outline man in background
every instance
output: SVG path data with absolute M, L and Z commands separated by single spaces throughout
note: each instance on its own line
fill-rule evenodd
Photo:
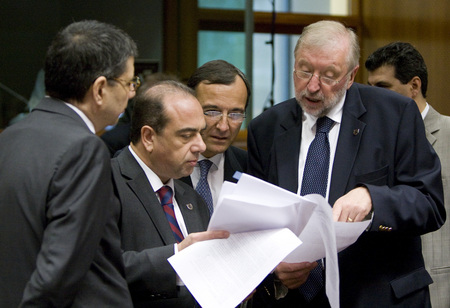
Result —
M 117 124 L 112 128 L 101 134 L 100 138 L 105 142 L 113 158 L 116 152 L 129 145 L 130 143 L 130 134 L 131 118 L 134 105 L 134 100 L 130 98 L 130 100 L 125 111 L 121 116 Z M 143 76 L 142 84 L 140 89 L 146 89 L 150 86 L 160 81 L 167 80 L 172 80 L 179 81 L 179 78 L 177 76 L 160 72 L 156 72 Z
M 367 58 L 365 65 L 369 73 L 368 84 L 392 90 L 413 99 L 416 103 L 422 116 L 425 126 L 427 138 L 439 156 L 442 167 L 441 171 L 444 191 L 444 200 L 446 200 L 446 212 L 450 213 L 450 117 L 442 115 L 435 110 L 432 106 L 428 104 L 426 99 L 428 80 L 427 67 L 421 54 L 411 44 L 404 42 L 394 42 L 378 49 Z M 446 223 L 440 230 L 422 236 L 422 249 L 425 261 L 425 266 L 430 273 L 434 283 L 430 285 L 431 302 L 433 307 L 442 308 L 450 308 L 450 224 Z
M 120 236 L 117 222 L 121 211 L 113 190 L 109 154 L 105 145 L 95 134 L 106 126 L 115 124 L 137 88 L 137 81 L 134 77 L 134 59 L 137 54 L 136 45 L 127 34 L 113 26 L 95 21 L 74 22 L 58 33 L 47 51 L 45 63 L 45 85 L 47 94 L 26 119 L 11 126 L 0 134 L 0 219 L 0 307 L 131 307 L 132 303 L 125 279 L 120 247 Z
M 232 145 L 238 134 L 245 117 L 245 113 L 251 92 L 249 82 L 243 73 L 235 66 L 223 60 L 214 60 L 204 64 L 196 70 L 188 80 L 187 85 L 194 90 L 196 96 L 202 106 L 206 122 L 206 129 L 202 131 L 202 137 L 207 149 L 200 156 L 199 161 L 191 175 L 180 179 L 197 189 L 208 205 L 211 215 L 217 203 L 223 181 L 238 182 L 233 176 L 237 172 L 246 172 L 247 166 L 247 152 Z
M 179 82 L 171 81 L 163 81 L 141 91 L 136 98 L 132 116 L 131 129 L 131 143 L 112 159 L 113 177 L 121 204 L 121 214 L 120 227 L 122 239 L 122 246 L 127 280 L 135 307 L 194 307 L 196 302 L 167 260 L 171 256 L 197 241 L 227 237 L 228 233 L 224 231 L 206 231 L 209 220 L 209 213 L 206 204 L 193 188 L 176 179 L 190 174 L 197 163 L 199 156 L 206 148 L 200 134 L 206 125 L 202 109 L 192 90 Z

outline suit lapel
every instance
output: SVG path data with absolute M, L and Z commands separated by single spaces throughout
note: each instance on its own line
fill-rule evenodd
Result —
M 203 231 L 205 230 L 208 223 L 207 221 L 203 221 L 200 214 L 199 207 L 200 205 L 194 202 L 193 195 L 189 198 L 189 195 L 182 186 L 178 184 L 175 179 L 175 197 L 182 214 L 188 233 Z
M 332 172 L 329 196 L 329 202 L 332 206 L 336 200 L 346 192 L 346 188 L 358 151 L 361 140 L 366 124 L 358 119 L 366 111 L 359 96 L 359 92 L 356 87 L 351 87 L 347 92 L 346 100 L 344 104 L 342 119 Z
M 227 181 L 236 183 L 237 181 L 233 176 L 236 171 L 242 172 L 243 169 L 236 157 L 231 147 L 225 151 L 224 156 L 224 181 Z
M 274 147 L 275 151 L 275 165 L 272 169 L 277 169 L 276 179 L 271 179 L 269 175 L 269 181 L 296 194 L 298 187 L 298 166 L 300 147 L 301 133 L 302 129 L 301 122 L 301 110 L 296 102 L 294 100 L 294 106 L 283 121 L 281 121 L 281 125 L 282 133 L 275 138 L 275 143 Z
M 158 199 L 144 172 L 132 155 L 127 147 L 119 158 L 119 163 L 123 177 L 130 179 L 126 181 L 127 184 L 139 200 L 140 204 L 144 208 L 148 215 L 149 220 L 154 224 L 165 244 L 174 243 L 174 237 L 166 218 L 164 212 Z
M 192 180 L 190 174 L 189 176 L 180 178 L 179 180 L 187 184 L 192 187 L 193 187 L 193 185 Z
M 439 119 L 439 115 L 437 111 L 429 105 L 429 110 L 424 120 L 424 123 L 426 131 L 426 137 L 429 142 L 433 146 L 437 139 L 434 135 L 439 129 L 440 128 Z

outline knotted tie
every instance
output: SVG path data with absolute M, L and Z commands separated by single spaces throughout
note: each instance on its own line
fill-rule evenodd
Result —
M 206 203 L 210 212 L 211 216 L 213 212 L 213 203 L 211 191 L 208 182 L 207 178 L 209 170 L 212 164 L 213 163 L 209 160 L 205 159 L 198 162 L 198 163 L 200 167 L 200 178 L 195 190 L 202 196 Z
M 171 187 L 167 186 L 162 186 L 158 191 L 158 192 L 163 209 L 170 226 L 175 238 L 176 242 L 179 243 L 184 239 L 184 237 L 177 222 L 174 211 L 173 200 L 173 193 Z
M 309 147 L 304 170 L 300 195 L 314 194 L 319 194 L 325 197 L 327 188 L 330 156 L 330 149 L 328 137 L 328 133 L 335 122 L 327 117 L 323 117 L 316 120 L 316 134 L 314 139 L 311 143 Z M 320 264 L 317 267 L 311 271 L 308 279 L 303 285 L 298 288 L 308 302 L 312 300 L 318 293 L 324 284 L 324 280 L 322 268 Z

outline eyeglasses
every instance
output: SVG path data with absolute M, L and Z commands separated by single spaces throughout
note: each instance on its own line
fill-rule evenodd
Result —
M 309 83 L 313 76 L 317 77 L 320 83 L 329 86 L 333 86 L 340 83 L 340 82 L 346 78 L 348 74 L 352 72 L 354 70 L 349 71 L 342 79 L 338 80 L 323 76 L 300 70 L 296 70 L 294 69 L 293 71 L 298 78 L 308 82 Z
M 116 78 L 111 78 L 109 79 L 119 83 L 128 91 L 135 91 L 140 87 L 141 83 L 140 77 L 136 76 L 134 78 L 129 81 L 126 81 L 122 79 Z M 121 83 L 125 81 L 125 85 Z
M 227 114 L 227 118 L 232 122 L 238 123 L 242 123 L 246 117 L 244 113 L 240 113 L 232 112 L 234 113 L 229 113 Z M 212 110 L 210 111 L 205 111 L 204 114 L 206 117 L 214 121 L 218 121 L 219 120 L 223 117 L 223 113 L 219 111 Z

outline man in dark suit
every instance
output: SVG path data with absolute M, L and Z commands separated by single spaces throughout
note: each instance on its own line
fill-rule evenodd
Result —
M 426 137 L 440 158 L 444 188 L 444 200 L 446 200 L 446 211 L 450 210 L 450 162 L 450 117 L 441 114 L 432 107 L 427 101 L 428 72 L 424 59 L 417 49 L 409 43 L 403 42 L 393 42 L 379 48 L 369 56 L 365 63 L 368 73 L 368 81 L 369 85 L 386 88 L 411 98 L 416 102 L 423 119 L 426 131 Z M 425 261 L 425 265 L 433 280 L 433 284 L 430 285 L 432 308 L 450 308 L 450 224 L 448 223 L 436 232 L 427 233 L 422 237 L 423 253 Z
M 2 172 L 0 179 L 0 307 L 131 307 L 132 303 L 125 279 L 120 247 L 120 236 L 117 223 L 120 212 L 118 201 L 113 192 L 109 154 L 105 145 L 95 134 L 106 126 L 114 124 L 137 88 L 137 82 L 134 78 L 134 58 L 137 54 L 136 45 L 128 35 L 113 26 L 93 21 L 84 21 L 71 24 L 57 35 L 48 50 L 45 63 L 45 83 L 47 96 L 37 105 L 26 119 L 13 125 L 0 134 L 0 168 Z
M 250 122 L 248 137 L 249 163 L 249 173 L 296 193 L 301 191 L 306 173 L 305 163 L 309 156 L 308 149 L 315 139 L 316 119 L 331 122 L 331 129 L 325 133 L 329 152 L 329 161 L 326 165 L 328 177 L 325 196 L 333 207 L 333 217 L 336 221 L 349 222 L 373 219 L 368 230 L 352 245 L 339 254 L 340 284 L 340 307 L 430 307 L 428 286 L 432 280 L 425 269 L 421 249 L 420 235 L 440 228 L 445 220 L 445 215 L 439 160 L 426 138 L 423 123 L 414 101 L 390 91 L 353 83 L 358 68 L 359 54 L 358 40 L 355 33 L 338 22 L 322 21 L 306 27 L 298 41 L 294 52 L 295 60 L 293 76 L 295 88 L 295 98 L 276 105 Z M 317 289 L 311 286 L 312 269 L 322 264 L 304 262 L 294 264 L 280 263 L 274 271 L 274 289 L 267 285 L 268 292 L 280 299 L 272 301 L 273 307 L 328 307 L 328 301 L 324 293 L 324 287 Z M 315 156 L 327 156 L 324 150 Z M 319 292 L 310 299 L 313 289 Z M 302 285 L 312 287 L 305 291 Z
M 200 155 L 199 163 L 203 160 L 210 160 L 212 164 L 207 175 L 207 180 L 211 194 L 213 207 L 216 205 L 223 181 L 238 182 L 233 176 L 236 171 L 246 172 L 247 166 L 247 151 L 231 145 L 238 135 L 241 125 L 245 118 L 245 112 L 251 92 L 249 82 L 243 73 L 235 66 L 223 60 L 214 60 L 204 64 L 195 71 L 186 84 L 195 90 L 196 96 L 202 106 L 206 121 L 206 129 L 201 133 L 207 149 Z M 197 187 L 201 177 L 199 164 L 190 176 L 180 179 L 193 187 Z
M 208 209 L 201 197 L 191 187 L 176 179 L 190 174 L 197 162 L 200 153 L 206 149 L 200 133 L 205 127 L 205 121 L 201 107 L 190 88 L 176 81 L 164 81 L 140 92 L 135 100 L 131 130 L 131 143 L 112 160 L 113 177 L 122 208 L 120 226 L 123 253 L 127 280 L 135 307 L 194 307 L 195 301 L 167 260 L 170 256 L 197 241 L 229 236 L 227 232 L 200 232 L 206 230 L 209 220 Z M 173 191 L 171 215 L 168 220 L 165 212 L 166 206 L 163 190 Z

